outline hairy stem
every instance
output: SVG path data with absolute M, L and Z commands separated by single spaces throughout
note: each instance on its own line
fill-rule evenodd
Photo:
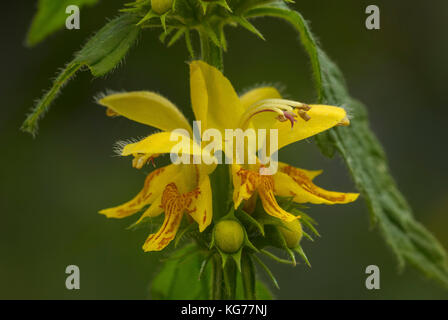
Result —
M 253 262 L 250 256 L 246 253 L 242 254 L 241 268 L 242 278 L 244 294 L 244 298 L 248 300 L 256 300 L 255 287 L 256 284 L 255 269 Z
M 236 265 L 234 261 L 230 259 L 226 264 L 224 271 L 225 294 L 225 298 L 229 300 L 234 300 L 236 296 L 236 288 L 237 270 Z
M 236 299 L 237 271 L 235 263 L 230 260 L 223 269 L 221 258 L 217 253 L 213 259 L 213 276 L 212 293 L 211 298 L 216 300 L 223 299 Z M 224 216 L 229 209 L 228 204 L 230 203 L 229 198 L 230 193 L 224 189 L 230 190 L 231 186 L 231 179 L 228 165 L 218 165 L 217 170 L 210 176 L 213 192 L 213 211 L 214 219 Z M 222 49 L 217 46 L 210 38 L 205 31 L 200 29 L 199 32 L 201 55 L 202 60 L 222 71 L 224 69 Z M 255 269 L 251 259 L 247 254 L 243 256 L 242 279 L 244 290 L 245 299 L 255 299 Z
M 215 45 L 205 31 L 199 29 L 199 34 L 201 50 L 201 59 L 211 65 L 222 71 L 224 66 L 223 63 L 223 58 L 222 49 Z
M 219 300 L 223 299 L 223 273 L 221 259 L 219 255 L 220 254 L 215 254 L 213 258 L 213 262 L 212 267 L 213 265 L 212 274 L 212 286 L 211 299 L 214 300 Z

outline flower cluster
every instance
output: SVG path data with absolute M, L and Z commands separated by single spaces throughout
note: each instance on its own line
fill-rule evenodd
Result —
M 142 247 L 146 251 L 161 251 L 175 238 L 185 216 L 186 229 L 192 230 L 191 225 L 198 225 L 197 237 L 212 251 L 214 247 L 223 254 L 233 254 L 243 247 L 256 251 L 268 245 L 276 245 L 275 237 L 268 230 L 274 230 L 286 249 L 298 248 L 303 234 L 302 223 L 312 228 L 311 219 L 300 210 L 300 204 L 345 204 L 356 200 L 359 194 L 328 191 L 314 185 L 313 180 L 322 171 L 310 171 L 293 167 L 283 162 L 278 162 L 278 171 L 272 174 L 261 174 L 262 164 L 244 164 L 234 163 L 227 165 L 194 163 L 188 164 L 172 164 L 153 170 L 146 178 L 143 189 L 131 200 L 121 205 L 99 211 L 110 218 L 124 218 L 145 210 L 136 223 L 164 214 L 164 220 L 158 231 L 149 236 Z M 281 148 L 336 126 L 349 124 L 345 110 L 341 107 L 322 105 L 310 105 L 283 99 L 275 87 L 260 87 L 238 96 L 230 82 L 219 70 L 198 59 L 190 63 L 190 78 L 191 102 L 196 120 L 201 120 L 203 130 L 213 128 L 222 132 L 228 129 L 278 130 L 278 149 L 269 151 L 269 155 Z M 130 92 L 108 95 L 98 101 L 107 108 L 107 115 L 122 116 L 161 130 L 137 142 L 126 144 L 121 148 L 121 156 L 133 156 L 133 166 L 139 169 L 161 155 L 169 153 L 177 142 L 172 139 L 172 132 L 181 128 L 192 134 L 191 125 L 177 107 L 165 98 L 153 92 Z M 228 174 L 232 182 L 228 187 L 232 194 L 229 207 L 218 207 L 212 199 L 228 196 L 213 190 L 213 175 L 218 166 L 225 166 L 224 174 Z M 189 138 L 191 146 L 188 156 L 195 157 L 195 152 L 204 153 L 205 146 Z M 248 232 L 252 224 L 259 232 Z M 228 153 L 225 157 L 235 157 Z M 215 156 L 208 151 L 209 157 Z

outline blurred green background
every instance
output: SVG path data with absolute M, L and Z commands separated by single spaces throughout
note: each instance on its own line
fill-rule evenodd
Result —
M 131 168 L 130 159 L 114 157 L 113 146 L 117 140 L 148 135 L 148 128 L 122 118 L 110 119 L 104 116 L 104 109 L 95 104 L 93 97 L 104 90 L 154 90 L 168 97 L 190 116 L 187 52 L 182 41 L 167 50 L 158 40 L 158 33 L 147 30 L 120 68 L 103 78 L 93 80 L 88 72 L 80 73 L 65 89 L 43 121 L 37 139 L 18 130 L 32 104 L 50 85 L 50 80 L 92 33 L 103 25 L 108 17 L 113 17 L 122 4 L 119 0 L 103 0 L 95 7 L 82 9 L 80 31 L 62 30 L 31 50 L 22 45 L 38 1 L 10 1 L 4 4 L 0 22 L 2 36 L 0 88 L 1 92 L 0 141 L 2 147 L 0 164 L 0 299 L 143 299 L 148 297 L 148 285 L 160 266 L 160 253 L 146 254 L 140 248 L 147 235 L 146 230 L 130 231 L 124 230 L 133 220 L 109 220 L 96 213 L 99 209 L 124 202 L 132 197 L 143 184 L 145 172 Z M 324 48 L 343 70 L 352 95 L 368 104 L 372 126 L 387 151 L 394 177 L 414 209 L 416 217 L 435 234 L 444 246 L 448 248 L 448 186 L 444 183 L 448 180 L 446 141 L 448 54 L 448 2 L 444 0 L 422 1 L 349 1 L 297 0 L 295 6 L 308 20 Z M 354 204 L 342 206 L 312 206 L 307 212 L 317 219 L 322 238 L 303 244 L 313 265 L 311 269 L 301 265 L 295 267 L 271 264 L 278 276 L 281 290 L 272 292 L 280 299 L 447 299 L 448 293 L 409 267 L 402 275 L 398 274 L 396 261 L 376 229 L 370 231 L 366 206 L 361 199 Z M 292 28 L 279 20 L 261 19 L 255 22 L 267 39 L 265 43 L 243 29 L 228 29 L 229 50 L 225 57 L 225 72 L 238 91 L 262 83 L 281 83 L 291 98 L 311 103 L 316 101 L 311 79 L 309 63 Z M 355 190 L 341 159 L 325 159 L 311 140 L 287 147 L 280 156 L 292 164 L 310 169 L 324 168 L 325 172 L 316 182 L 323 187 L 347 192 Z M 369 31 L 364 27 L 367 4 L 377 4 L 381 11 L 381 31 Z M 65 267 L 71 264 L 79 265 L 81 272 L 81 290 L 70 291 L 65 288 Z M 365 268 L 371 264 L 379 265 L 381 272 L 381 289 L 370 291 L 365 288 Z

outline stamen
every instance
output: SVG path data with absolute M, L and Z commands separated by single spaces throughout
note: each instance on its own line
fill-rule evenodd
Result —
M 154 169 L 155 167 L 156 169 L 156 165 L 154 159 L 156 157 L 153 156 L 149 158 L 149 160 L 151 163 Z
M 279 106 L 287 106 L 295 108 L 303 109 L 307 112 L 310 108 L 309 106 L 303 103 L 291 100 L 283 99 L 266 99 L 256 103 L 254 106 L 257 106 L 261 104 L 273 104 Z
M 278 120 L 282 122 L 287 121 L 289 120 L 291 124 L 291 128 L 293 128 L 295 122 L 297 122 L 296 117 L 297 119 L 297 115 L 293 113 L 288 111 L 284 111 L 282 115 L 277 117 Z
M 106 111 L 106 115 L 109 117 L 115 117 L 119 116 L 119 114 L 113 110 L 109 108 L 107 108 Z
M 302 110 L 298 110 L 298 113 L 301 118 L 306 121 L 309 121 L 311 118 L 306 112 Z M 309 109 L 307 110 L 310 110 L 310 106 Z
M 155 169 L 156 165 L 154 161 L 155 158 L 159 156 L 158 154 L 149 155 L 145 154 L 136 154 L 135 153 L 134 158 L 132 161 L 132 166 L 135 168 L 140 169 L 146 164 L 150 161 L 153 166 Z
M 260 113 L 267 112 L 275 112 L 279 114 L 276 119 L 282 122 L 286 121 L 290 121 L 292 128 L 297 120 L 297 116 L 294 110 L 297 110 L 298 115 L 304 120 L 306 121 L 310 120 L 310 116 L 305 112 L 310 110 L 312 108 L 308 105 L 300 102 L 290 100 L 282 99 L 266 99 L 257 102 L 247 109 L 241 119 L 240 128 L 245 129 L 249 123 L 250 119 Z
M 338 126 L 349 126 L 350 124 L 350 120 L 346 117 L 342 119 L 337 125 Z

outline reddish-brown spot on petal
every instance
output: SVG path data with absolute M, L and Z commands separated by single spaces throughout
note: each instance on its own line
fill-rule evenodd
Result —
M 332 196 L 328 194 L 322 193 L 318 187 L 312 183 L 311 179 L 304 173 L 300 170 L 291 166 L 285 166 L 280 170 L 285 173 L 289 176 L 306 191 L 319 197 L 328 200 L 332 202 L 341 202 L 345 201 L 345 195 L 343 194 L 336 196 Z

